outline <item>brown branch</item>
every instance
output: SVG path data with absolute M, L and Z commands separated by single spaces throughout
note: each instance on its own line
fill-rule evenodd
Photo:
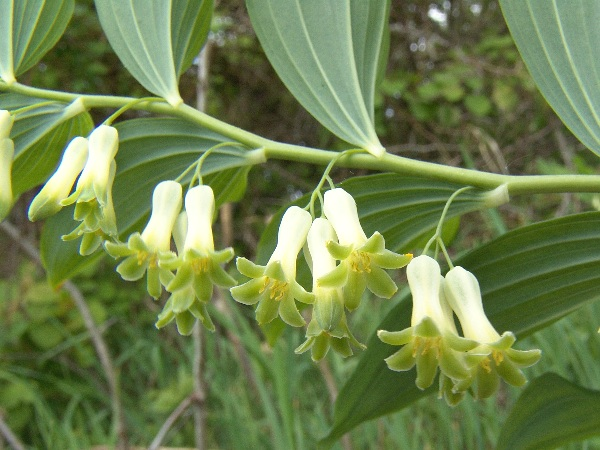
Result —
M 8 443 L 14 450 L 25 450 L 25 447 L 16 436 L 8 425 L 4 420 L 4 417 L 0 413 L 0 433 Z
M 188 410 L 191 405 L 197 401 L 197 400 L 193 392 L 192 394 L 187 397 L 183 400 L 181 402 L 166 419 L 148 448 L 148 450 L 157 450 L 161 445 L 166 435 L 177 420 Z
M 91 312 L 83 295 L 77 286 L 72 281 L 68 280 L 63 283 L 62 287 L 70 294 L 81 315 L 85 325 L 89 333 L 104 372 L 108 385 L 113 413 L 113 423 L 117 436 L 117 448 L 125 450 L 128 446 L 128 441 L 122 405 L 120 400 L 118 382 L 108 348 L 103 338 L 99 329 L 94 322 Z M 36 246 L 22 236 L 16 226 L 15 226 L 4 220 L 0 225 L 3 231 L 13 239 L 29 257 L 43 268 L 40 254 Z

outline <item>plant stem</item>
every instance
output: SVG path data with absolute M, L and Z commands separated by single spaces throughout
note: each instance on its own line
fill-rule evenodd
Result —
M 542 175 L 524 176 L 504 175 L 425 162 L 385 153 L 380 159 L 368 154 L 352 154 L 341 156 L 336 152 L 277 142 L 262 137 L 221 121 L 185 104 L 175 108 L 168 104 L 156 102 L 142 102 L 133 104 L 132 109 L 142 110 L 154 113 L 177 117 L 211 130 L 254 149 L 262 154 L 264 158 L 257 157 L 252 163 L 257 164 L 267 159 L 274 159 L 301 162 L 326 166 L 334 159 L 340 157 L 336 164 L 339 167 L 368 169 L 422 177 L 476 187 L 482 189 L 493 189 L 503 184 L 507 184 L 509 195 L 578 192 L 600 192 L 600 175 Z M 69 102 L 80 99 L 87 108 L 120 108 L 137 100 L 125 97 L 94 95 L 84 95 L 34 88 L 16 82 L 10 85 L 0 81 L 0 91 L 8 91 L 42 99 Z

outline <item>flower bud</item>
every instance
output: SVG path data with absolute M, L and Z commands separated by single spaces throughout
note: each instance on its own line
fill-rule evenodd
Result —
M 68 197 L 77 177 L 81 172 L 87 160 L 88 154 L 88 139 L 81 137 L 76 137 L 68 145 L 63 155 L 61 162 L 56 171 L 33 200 L 29 208 L 28 216 L 31 221 L 35 221 L 47 217 L 56 213 L 62 208 L 61 202 Z

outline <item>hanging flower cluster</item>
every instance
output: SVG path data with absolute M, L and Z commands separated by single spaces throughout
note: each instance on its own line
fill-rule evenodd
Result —
M 0 110 L 0 221 L 2 221 L 9 213 L 13 203 L 12 180 L 12 167 L 14 156 L 14 141 L 9 137 L 14 121 L 13 116 L 6 110 Z
M 471 390 L 477 398 L 487 398 L 497 390 L 501 378 L 513 386 L 522 386 L 526 381 L 521 369 L 536 364 L 542 353 L 538 350 L 521 351 L 512 348 L 516 338 L 512 332 L 506 332 L 501 335 L 492 326 L 484 312 L 478 281 L 473 274 L 458 266 L 452 269 L 443 277 L 438 263 L 428 256 L 424 255 L 412 259 L 407 268 L 407 276 L 413 299 L 413 308 L 410 328 L 395 332 L 380 330 L 377 335 L 383 342 L 403 347 L 385 360 L 389 368 L 398 371 L 406 371 L 416 366 L 417 373 L 416 384 L 421 390 L 431 386 L 439 367 L 439 393 L 449 404 L 454 405 L 461 401 L 467 391 Z M 464 335 L 460 336 L 455 325 L 454 314 L 458 318 Z
M 351 311 L 357 308 L 364 292 L 367 288 L 380 297 L 389 298 L 396 292 L 397 286 L 383 269 L 395 269 L 407 265 L 413 255 L 400 255 L 385 249 L 385 240 L 377 231 L 371 238 L 367 238 L 360 224 L 355 201 L 344 189 L 337 188 L 326 192 L 324 196 L 323 210 L 325 217 L 312 220 L 311 214 L 296 206 L 290 207 L 283 215 L 279 230 L 276 248 L 265 266 L 256 265 L 244 258 L 237 258 L 237 269 L 251 280 L 230 290 L 233 298 L 241 303 L 252 305 L 257 304 L 256 315 L 259 324 L 265 324 L 278 317 L 291 326 L 299 327 L 307 324 L 297 308 L 296 300 L 313 306 L 311 318 L 307 328 L 306 340 L 295 352 L 302 353 L 310 349 L 313 360 L 321 360 L 331 348 L 345 357 L 352 354 L 351 345 L 360 348 L 365 347 L 355 339 L 348 327 L 345 310 Z M 296 261 L 303 246 L 306 260 L 312 273 L 313 285 L 310 294 L 296 280 Z
M 175 320 L 180 333 L 186 335 L 191 333 L 196 320 L 200 320 L 208 329 L 214 330 L 214 326 L 206 309 L 206 305 L 212 297 L 213 285 L 229 288 L 235 285 L 235 281 L 219 265 L 232 260 L 234 250 L 230 248 L 215 252 L 212 231 L 212 220 L 215 208 L 214 194 L 210 186 L 199 186 L 189 189 L 185 197 L 185 211 L 181 212 L 182 202 L 182 187 L 177 181 L 164 181 L 157 185 L 153 194 L 151 217 L 143 232 L 132 234 L 126 243 L 116 243 L 108 241 L 105 244 L 106 251 L 115 258 L 125 258 L 117 267 L 117 272 L 126 280 L 137 280 L 146 275 L 148 293 L 156 299 L 161 295 L 163 287 L 171 294 L 158 318 L 156 326 L 160 328 Z M 172 235 L 175 238 L 177 253 L 170 250 Z
M 73 240 L 81 237 L 80 254 L 88 255 L 97 250 L 105 239 L 117 236 L 117 227 L 112 198 L 112 187 L 116 170 L 115 156 L 117 152 L 119 140 L 117 130 L 112 126 L 100 125 L 90 134 L 89 138 L 77 137 L 72 140 L 65 150 L 60 165 L 32 202 L 28 213 L 30 220 L 34 221 L 53 215 L 65 206 L 75 203 L 74 220 L 81 222 L 71 233 L 63 236 L 63 240 Z M 75 192 L 69 194 L 77 179 Z

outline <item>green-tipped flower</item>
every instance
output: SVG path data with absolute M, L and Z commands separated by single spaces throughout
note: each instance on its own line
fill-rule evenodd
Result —
M 478 398 L 485 398 L 490 396 L 497 390 L 500 377 L 508 383 L 515 386 L 523 386 L 527 381 L 520 368 L 532 366 L 541 358 L 540 350 L 519 351 L 512 348 L 516 337 L 510 332 L 506 332 L 501 335 L 495 330 L 484 312 L 479 285 L 475 276 L 463 268 L 458 266 L 450 270 L 445 277 L 444 292 L 449 303 L 459 319 L 465 337 L 480 344 L 468 352 L 469 356 L 478 363 L 472 370 L 473 376 L 455 384 L 453 391 L 458 393 L 465 390 L 476 380 L 476 394 Z
M 0 138 L 0 222 L 9 214 L 13 204 L 12 181 L 12 167 L 14 155 L 14 143 L 11 139 L 7 138 Z
M 397 291 L 397 286 L 388 274 L 382 269 L 395 269 L 403 267 L 411 261 L 412 255 L 401 255 L 385 249 L 385 241 L 382 235 L 376 231 L 368 240 L 359 221 L 356 203 L 352 196 L 339 187 L 326 192 L 324 196 L 324 213 L 336 232 L 339 242 L 332 240 L 328 242 L 327 246 L 332 256 L 341 262 L 336 269 L 328 274 L 318 279 L 319 286 L 330 287 L 342 287 L 345 306 L 349 310 L 356 310 L 366 287 L 378 297 L 389 298 Z
M 213 294 L 213 285 L 230 288 L 236 284 L 235 280 L 224 271 L 221 265 L 231 260 L 234 254 L 233 249 L 229 248 L 219 251 L 215 251 L 212 230 L 212 223 L 215 207 L 214 193 L 209 186 L 197 186 L 188 191 L 185 198 L 185 205 L 186 215 L 177 220 L 177 235 L 182 232 L 185 227 L 185 242 L 177 245 L 181 256 L 175 260 L 163 263 L 162 266 L 171 269 L 177 269 L 176 275 L 165 288 L 172 294 L 160 315 L 156 324 L 159 329 L 175 319 L 177 323 L 178 329 L 181 334 L 189 334 L 197 318 L 210 330 L 214 330 L 214 326 L 207 311 L 206 306 Z
M 260 325 L 270 322 L 279 315 L 289 325 L 298 327 L 306 324 L 296 307 L 295 299 L 310 304 L 314 302 L 314 296 L 306 291 L 296 282 L 296 259 L 305 242 L 312 220 L 310 213 L 296 206 L 291 206 L 284 214 L 279 228 L 277 245 L 266 266 L 257 265 L 244 258 L 238 258 L 236 264 L 239 271 L 244 275 L 252 279 L 244 284 L 231 288 L 231 293 L 234 299 L 241 303 L 251 305 L 258 303 L 256 310 L 256 318 Z
M 170 250 L 171 234 L 182 205 L 182 189 L 180 184 L 174 181 L 163 181 L 156 186 L 153 193 L 151 217 L 142 234 L 136 232 L 130 236 L 127 243 L 118 243 L 106 242 L 105 247 L 107 252 L 115 258 L 126 257 L 117 267 L 117 271 L 124 280 L 131 281 L 141 279 L 147 271 L 147 291 L 154 298 L 159 298 L 163 286 L 167 285 L 174 279 L 171 271 L 163 267 L 161 263 L 171 263 L 176 257 L 175 253 Z
M 336 234 L 328 220 L 321 218 L 316 218 L 308 232 L 307 241 L 308 258 L 313 278 L 313 292 L 314 296 L 313 315 L 306 334 L 306 341 L 296 349 L 296 353 L 302 353 L 310 349 L 312 358 L 315 362 L 321 359 L 328 353 L 330 347 L 345 357 L 353 354 L 350 344 L 364 348 L 354 337 L 348 328 L 344 310 L 342 287 L 322 287 L 316 282 L 319 278 L 335 269 L 336 265 L 335 259 L 328 253 L 327 242 L 336 241 Z
M 112 187 L 116 170 L 116 164 L 114 160 L 118 147 L 118 135 L 115 128 L 103 125 L 94 130 L 90 135 L 88 145 L 88 157 L 77 183 L 75 191 L 68 197 L 59 203 L 63 206 L 75 203 L 74 219 L 82 223 L 70 233 L 62 237 L 65 240 L 73 240 L 81 236 L 80 254 L 84 255 L 89 254 L 96 250 L 104 239 L 117 236 L 117 225 L 112 200 Z
M 475 347 L 478 343 L 458 337 L 450 308 L 445 304 L 446 300 L 441 291 L 443 280 L 438 263 L 430 257 L 423 255 L 412 260 L 407 266 L 407 276 L 413 300 L 413 309 L 411 319 L 411 327 L 398 332 L 378 331 L 378 336 L 383 342 L 393 345 L 403 345 L 402 349 L 385 359 L 389 368 L 398 371 L 406 371 L 416 365 L 417 373 L 416 384 L 421 390 L 429 387 L 434 381 L 438 366 L 443 375 L 454 381 L 463 380 L 470 376 L 467 364 L 462 353 Z
M 89 153 L 87 161 L 79 179 L 74 193 L 62 202 L 65 205 L 84 202 L 97 201 L 101 207 L 105 206 L 108 201 L 108 195 L 110 172 L 110 168 L 118 149 L 118 144 L 119 140 L 117 130 L 111 126 L 101 125 L 92 132 L 89 137 Z
M 49 179 L 30 205 L 28 215 L 30 220 L 34 221 L 48 217 L 56 213 L 63 207 L 61 202 L 67 198 L 77 178 L 83 169 L 88 157 L 88 139 L 81 137 L 76 137 L 69 144 L 65 150 L 61 162 L 56 171 Z

